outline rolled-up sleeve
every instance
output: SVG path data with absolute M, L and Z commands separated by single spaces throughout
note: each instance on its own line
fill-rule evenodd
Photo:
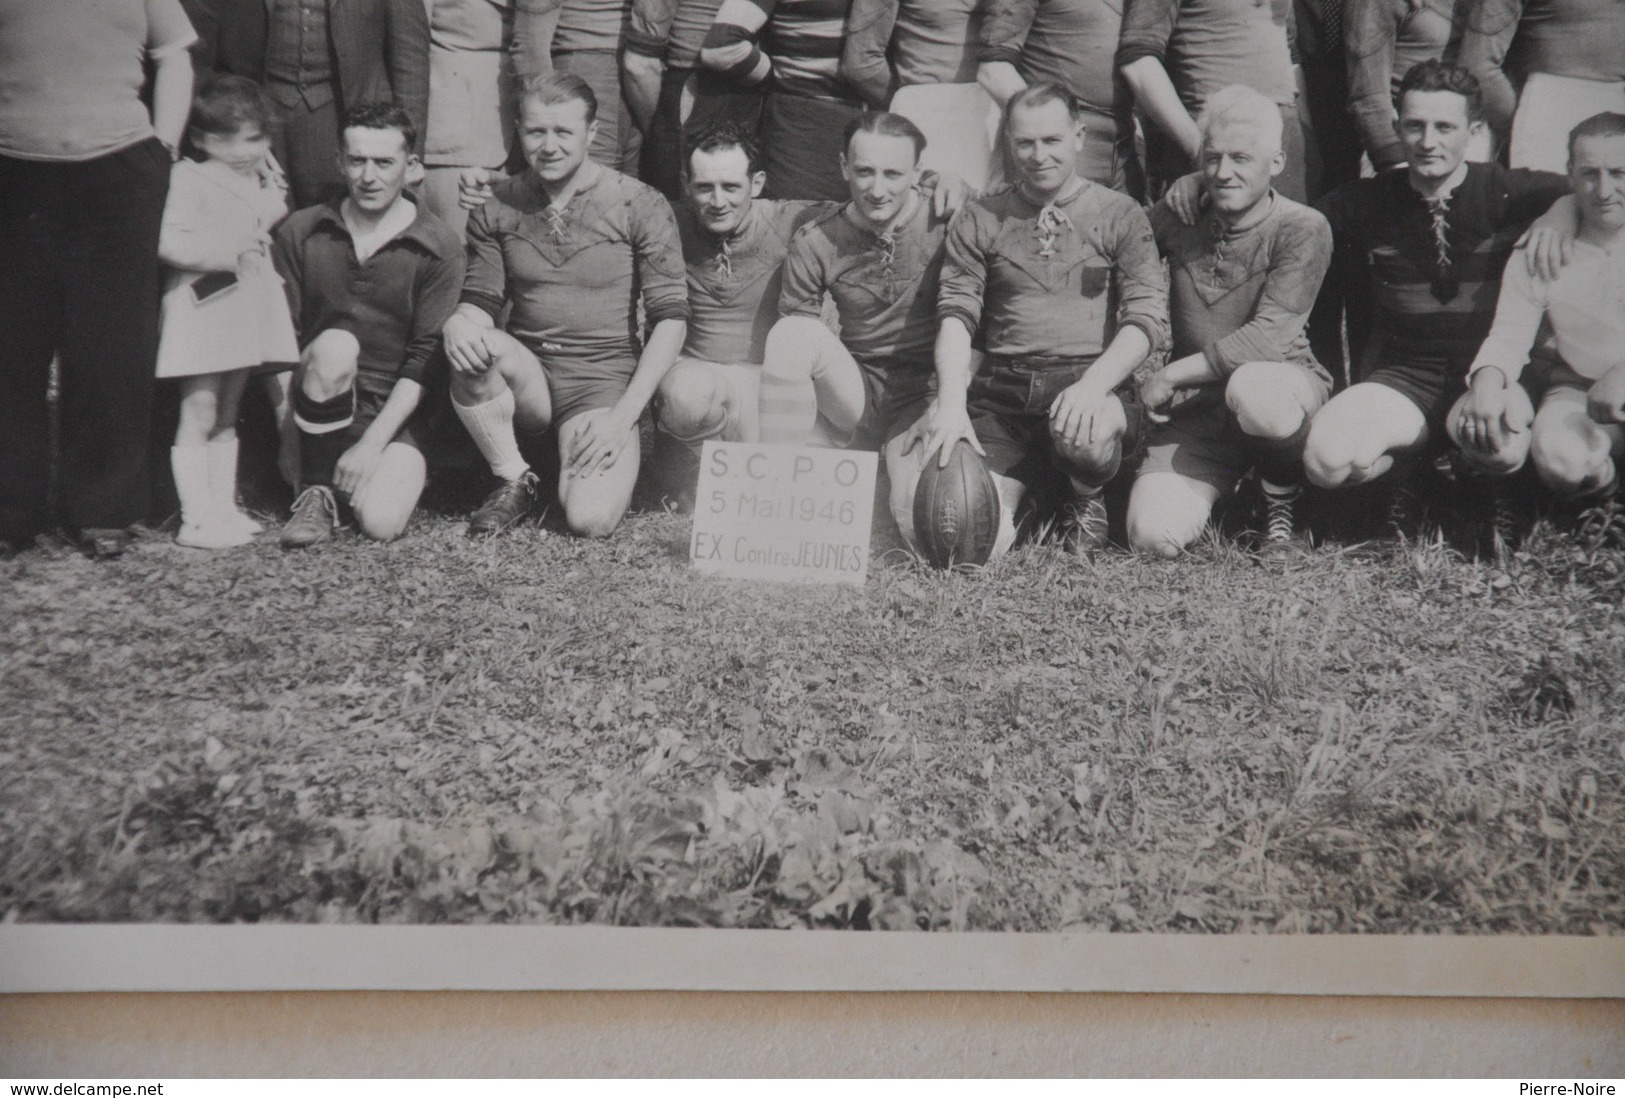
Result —
M 462 257 L 452 254 L 424 264 L 418 273 L 417 284 L 414 288 L 414 306 L 409 336 L 400 376 L 428 387 L 432 370 L 441 356 L 437 355 L 441 342 L 441 330 L 459 302 L 464 276 L 464 262 Z
M 715 16 L 702 45 L 700 59 L 702 66 L 743 85 L 750 86 L 761 84 L 771 76 L 772 69 L 770 60 L 755 40 L 773 11 L 775 0 L 725 0 Z
M 1128 325 L 1139 327 L 1146 333 L 1154 353 L 1167 346 L 1169 334 L 1168 294 L 1166 274 L 1147 216 L 1137 205 L 1124 205 L 1109 225 L 1108 248 L 1115 272 L 1118 301 L 1116 321 L 1119 328 Z
M 1275 242 L 1259 301 L 1250 321 L 1203 349 L 1210 363 L 1226 376 L 1246 363 L 1256 361 L 1286 361 L 1292 344 L 1303 332 L 1331 258 L 1332 241 L 1330 226 L 1318 213 L 1312 221 L 1284 230 Z
M 1509 131 L 1517 100 L 1516 92 L 1503 66 L 1524 10 L 1524 0 L 1477 0 L 1472 5 L 1458 53 L 1458 64 L 1473 74 L 1481 87 L 1485 118 L 1493 130 L 1504 136 Z
M 1398 26 L 1391 0 L 1353 0 L 1345 9 L 1345 36 L 1350 106 L 1363 147 L 1379 171 L 1396 165 L 1404 160 L 1403 149 L 1393 129 L 1395 114 L 1392 102 L 1393 70 Z
M 939 320 L 957 319 L 974 337 L 980 328 L 987 281 L 987 254 L 982 235 L 982 225 L 974 206 L 968 206 L 956 215 L 945 238 L 945 255 L 939 283 L 938 304 Z
M 633 197 L 629 207 L 629 235 L 633 246 L 639 290 L 643 301 L 646 320 L 649 328 L 667 319 L 687 320 L 689 315 L 686 273 L 676 221 L 669 203 L 653 188 L 641 188 Z
M 1115 59 L 1116 68 L 1120 69 L 1144 57 L 1151 56 L 1163 61 L 1177 19 L 1179 0 L 1127 0 L 1124 7 L 1122 27 Z
M 897 83 L 896 73 L 887 56 L 898 10 L 898 0 L 854 0 L 848 14 L 847 31 L 840 64 L 840 74 L 858 90 L 870 105 L 881 110 L 887 108 Z
M 472 212 L 467 225 L 465 254 L 466 269 L 459 301 L 479 308 L 496 320 L 502 310 L 506 293 L 506 266 L 501 244 L 490 224 L 489 217 L 490 204 Z
M 650 57 L 663 58 L 678 5 L 678 0 L 633 0 L 625 37 L 625 47 L 630 52 Z
M 198 41 L 198 34 L 187 12 L 179 0 L 147 0 L 145 7 L 147 19 L 147 33 L 144 45 L 147 58 L 155 61 L 186 48 Z

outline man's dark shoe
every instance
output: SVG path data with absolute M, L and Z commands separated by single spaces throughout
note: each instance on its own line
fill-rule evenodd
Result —
M 282 529 L 279 540 L 284 549 L 303 549 L 331 539 L 340 524 L 337 502 L 331 488 L 317 485 L 304 489 L 293 504 L 291 517 Z
M 1264 525 L 1263 538 L 1258 551 L 1259 559 L 1266 561 L 1283 562 L 1305 556 L 1309 550 L 1304 540 L 1295 533 L 1294 506 L 1301 494 L 1301 489 L 1295 488 L 1284 494 L 1261 489 L 1264 506 Z
M 1070 555 L 1081 557 L 1106 548 L 1108 544 L 1109 520 L 1105 504 L 1098 494 L 1079 498 L 1063 504 L 1060 509 L 1058 525 L 1063 547 Z
M 488 496 L 470 518 L 467 532 L 469 537 L 488 537 L 503 533 L 537 508 L 538 479 L 534 472 L 528 470 L 517 479 L 499 484 Z
M 79 532 L 79 545 L 94 560 L 109 560 L 118 558 L 126 552 L 134 540 L 134 535 L 126 528 L 82 528 Z

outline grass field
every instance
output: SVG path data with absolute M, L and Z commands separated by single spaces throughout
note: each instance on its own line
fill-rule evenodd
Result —
M 96 564 L 54 544 L 0 566 L 0 916 L 12 920 L 604 922 L 634 924 L 1210 931 L 1619 933 L 1625 926 L 1625 625 L 1617 558 L 1585 553 L 1545 521 L 1505 571 L 1432 539 L 1376 550 L 1332 543 L 1300 563 L 1266 568 L 1217 537 L 1174 564 L 1113 553 L 1084 564 L 1034 544 L 977 575 L 932 573 L 882 545 L 866 588 L 833 590 L 719 582 L 687 570 L 688 519 L 649 510 L 601 544 L 531 525 L 493 543 L 468 542 L 457 517 L 427 512 L 400 543 L 377 546 L 350 535 L 308 554 L 282 554 L 269 536 L 250 549 L 208 555 L 150 536 L 118 564 Z

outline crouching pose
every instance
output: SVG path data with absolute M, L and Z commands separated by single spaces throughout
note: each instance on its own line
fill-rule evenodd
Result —
M 557 425 L 561 470 L 558 493 L 570 530 L 583 536 L 606 537 L 618 526 L 629 504 L 640 464 L 638 421 L 683 344 L 688 310 L 677 230 L 669 205 L 653 188 L 586 159 L 597 125 L 594 92 L 580 77 L 555 73 L 528 84 L 519 107 L 519 139 L 530 169 L 495 185 L 490 199 L 470 216 L 468 230 L 468 270 L 461 301 L 444 328 L 454 410 L 500 482 L 469 521 L 470 536 L 499 534 L 536 509 L 537 482 L 518 441 Z M 639 295 L 650 333 L 640 355 L 636 330 Z M 495 326 L 506 304 L 512 307 L 505 332 Z
M 850 122 L 841 164 L 852 198 L 804 227 L 793 237 L 785 263 L 779 319 L 767 336 L 760 382 L 760 440 L 791 444 L 832 443 L 883 450 L 890 483 L 890 508 L 906 540 L 913 544 L 912 502 L 921 458 L 906 436 L 930 404 L 934 380 L 932 364 L 936 303 L 947 222 L 918 189 L 924 138 L 912 123 L 898 115 L 872 111 Z M 820 318 L 826 293 L 834 299 L 841 331 L 839 338 Z
M 1471 366 L 1468 391 L 1455 405 L 1447 423 L 1452 438 L 1476 467 L 1491 473 L 1513 473 L 1531 459 L 1541 480 L 1560 497 L 1588 502 L 1611 500 L 1619 486 L 1618 462 L 1625 451 L 1625 219 L 1625 114 L 1604 112 L 1579 123 L 1569 138 L 1569 178 L 1580 220 L 1571 260 L 1553 279 L 1531 274 L 1523 262 L 1510 262 L 1502 283 L 1493 326 Z M 1551 327 L 1559 359 L 1542 371 L 1524 370 L 1543 321 Z
M 922 430 L 926 458 L 964 439 L 985 455 L 999 492 L 1001 515 L 995 556 L 1014 543 L 1014 511 L 1027 491 L 1058 472 L 1065 481 L 1061 525 L 1069 548 L 1079 553 L 1105 546 L 1108 516 L 1100 494 L 1144 438 L 1144 414 L 1129 374 L 1167 335 L 1166 285 L 1150 226 L 1134 200 L 1080 177 L 1077 167 L 1083 128 L 1076 99 L 1061 85 L 1040 82 L 1016 93 L 1005 106 L 1005 130 L 1017 183 L 971 203 L 956 217 L 949 234 L 939 304 L 941 319 L 935 353 L 940 390 L 934 411 Z M 973 361 L 972 339 L 984 331 L 987 360 L 978 370 Z
M 1412 67 L 1399 86 L 1397 131 L 1406 153 L 1406 166 L 1339 187 L 1316 205 L 1331 223 L 1335 255 L 1321 294 L 1321 308 L 1362 300 L 1370 302 L 1370 331 L 1357 330 L 1358 310 L 1350 310 L 1349 343 L 1358 350 L 1357 383 L 1332 398 L 1312 421 L 1304 458 L 1309 481 L 1328 489 L 1360 484 L 1390 472 L 1398 483 L 1389 523 L 1398 534 L 1407 523 L 1403 477 L 1409 465 L 1431 443 L 1444 442 L 1448 411 L 1463 391 L 1465 373 L 1492 320 L 1494 302 L 1508 258 L 1523 227 L 1567 191 L 1564 177 L 1466 161 L 1468 146 L 1483 126 L 1480 90 L 1470 73 L 1442 62 L 1426 61 Z M 1333 360 L 1337 348 L 1317 346 L 1323 362 Z
M 1252 466 L 1259 470 L 1266 506 L 1265 548 L 1279 554 L 1294 545 L 1292 505 L 1301 489 L 1303 448 L 1312 415 L 1328 400 L 1333 380 L 1312 356 L 1304 328 L 1331 254 L 1331 231 L 1322 215 L 1273 191 L 1272 181 L 1282 168 L 1281 115 L 1276 105 L 1260 93 L 1236 84 L 1212 95 L 1201 118 L 1201 173 L 1208 208 L 1189 226 L 1164 202 L 1150 212 L 1157 243 L 1170 265 L 1171 361 L 1141 384 L 1140 397 L 1154 421 L 1146 458 L 1138 472 L 1129 505 L 1128 535 L 1134 549 L 1171 559 L 1200 535 L 1217 500 Z M 1157 411 L 1176 397 L 1185 397 L 1170 413 Z
M 439 343 L 439 331 L 455 307 L 464 271 L 457 233 L 404 196 L 403 189 L 422 175 L 414 153 L 415 129 L 403 109 L 386 104 L 353 109 L 341 133 L 340 165 L 348 192 L 342 200 L 297 211 L 275 233 L 273 259 L 283 280 L 302 351 L 292 400 L 303 487 L 279 541 L 286 548 L 304 548 L 329 539 L 341 523 L 341 502 L 349 504 L 363 533 L 378 540 L 392 540 L 405 530 L 426 481 L 415 418 Z

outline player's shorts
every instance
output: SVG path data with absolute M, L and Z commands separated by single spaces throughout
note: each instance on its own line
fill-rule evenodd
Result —
M 758 415 L 761 369 L 759 364 L 724 364 L 689 356 L 680 356 L 672 368 L 701 368 L 710 372 L 722 394 L 729 411 L 720 433 L 705 435 L 719 441 L 739 443 L 757 441 L 760 436 Z M 683 441 L 694 441 L 676 436 L 657 416 L 661 429 Z
M 1533 405 L 1538 410 L 1549 402 L 1564 401 L 1586 405 L 1589 390 L 1596 382 L 1574 371 L 1565 363 L 1552 356 L 1530 362 L 1520 374 L 1519 382 L 1529 394 Z
M 1396 391 L 1412 402 L 1423 414 L 1431 439 L 1436 442 L 1445 437 L 1445 425 L 1450 409 L 1465 391 L 1466 386 L 1464 365 L 1458 368 L 1444 355 L 1421 350 L 1390 347 L 1383 347 L 1374 357 L 1374 364 L 1362 375 L 1355 378 L 1355 382 L 1378 384 Z
M 350 445 L 356 443 L 381 412 L 393 388 L 392 381 L 387 388 L 377 384 L 368 384 L 368 378 L 360 378 L 356 386 L 356 406 L 352 422 L 343 429 L 343 436 Z M 422 453 L 423 441 L 428 435 L 428 407 L 421 403 L 391 441 L 404 444 Z
M 1158 473 L 1174 473 L 1210 486 L 1222 494 L 1230 492 L 1254 464 L 1254 452 L 1226 402 L 1222 382 L 1200 390 L 1191 400 L 1177 407 L 1168 422 L 1151 426 L 1144 459 L 1136 476 Z M 1312 386 L 1310 406 L 1305 408 L 1306 416 L 1311 416 L 1331 398 L 1330 379 L 1305 366 L 1304 379 Z
M 886 369 L 859 360 L 860 373 L 865 387 L 864 412 L 848 443 L 848 448 L 880 451 L 895 438 L 909 429 L 923 416 L 935 395 L 936 381 L 934 370 L 915 367 Z
M 554 427 L 559 428 L 583 412 L 614 407 L 627 390 L 637 364 L 635 357 L 586 358 L 565 355 L 546 344 L 530 348 L 537 356 L 547 378 L 552 406 Z
M 1079 380 L 1095 359 L 1057 356 L 998 357 L 989 354 L 969 387 L 967 406 L 975 434 L 985 450 L 987 466 L 992 472 L 1026 482 L 1052 468 L 1072 473 L 1070 465 L 1055 452 L 1049 431 L 1049 410 L 1061 392 Z M 1126 380 L 1112 391 L 1124 408 L 1126 425 L 1122 441 L 1122 463 L 1124 468 L 1139 457 L 1145 443 L 1147 419 L 1134 382 Z

